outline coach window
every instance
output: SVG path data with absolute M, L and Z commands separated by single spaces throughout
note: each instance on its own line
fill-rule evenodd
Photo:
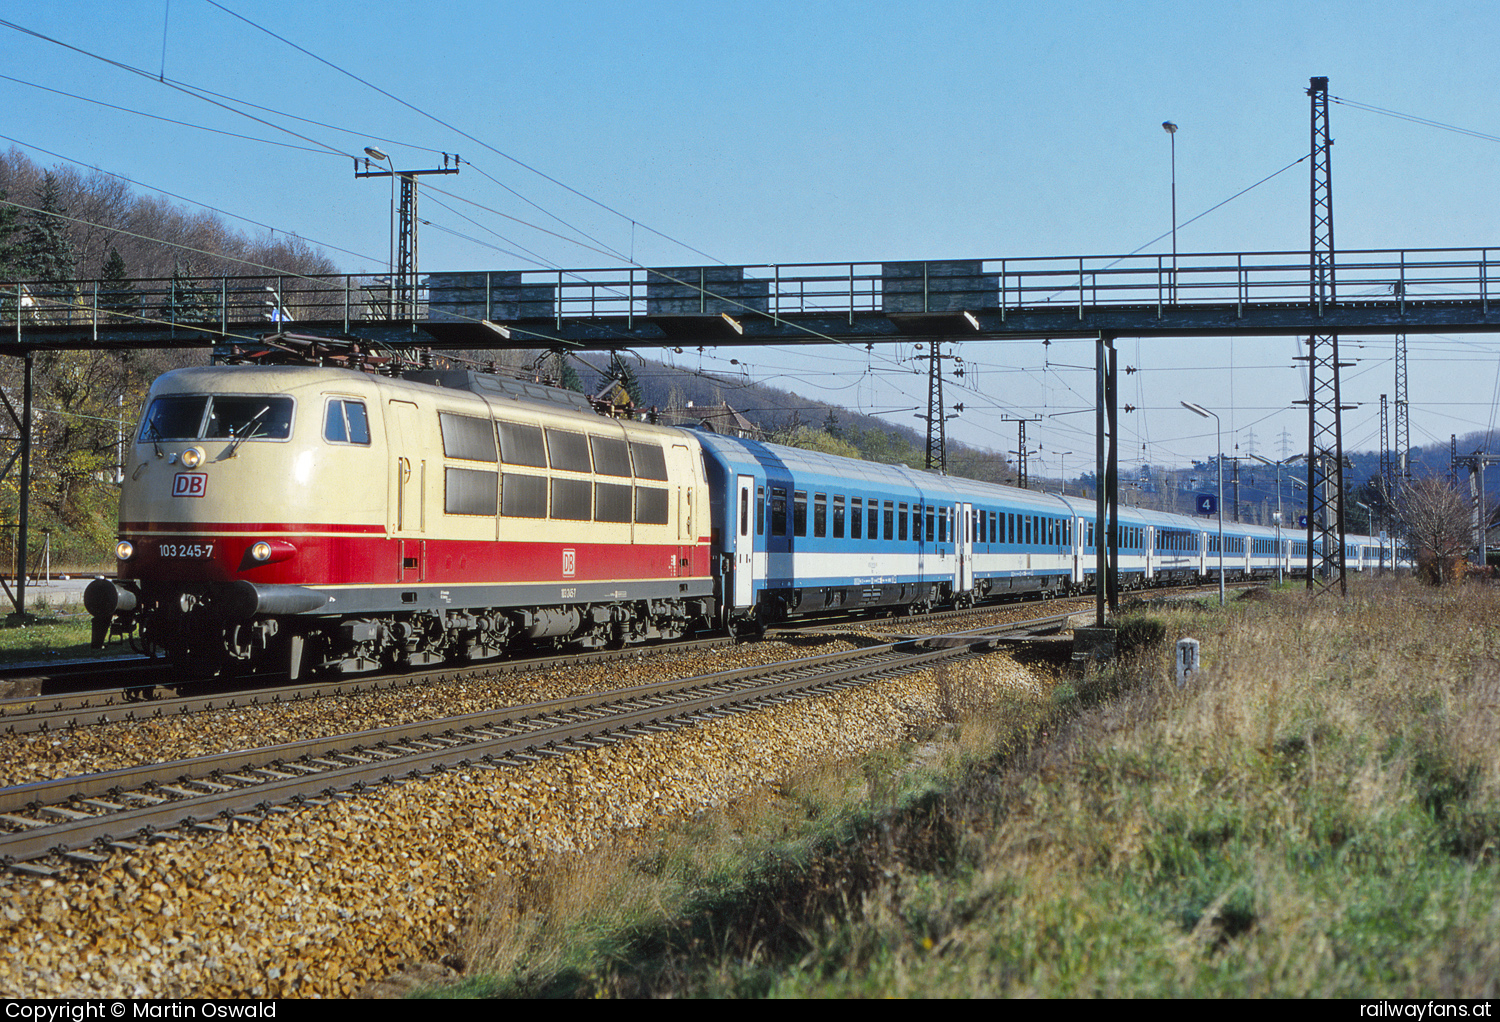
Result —
M 863 498 L 853 496 L 850 500 L 850 539 L 862 539 L 863 509 Z
M 895 511 L 893 501 L 885 500 L 883 506 L 883 516 L 884 520 L 883 531 L 884 537 L 889 541 L 893 536 L 895 531 L 894 527 Z M 904 534 L 905 526 L 902 526 L 903 534 L 901 538 L 905 538 Z M 877 538 L 872 531 L 871 538 Z M 903 503 L 902 508 L 904 514 L 905 507 Z
M 370 445 L 370 435 L 366 407 L 363 402 L 336 398 L 329 400 L 325 422 L 324 440 L 336 443 L 348 443 L 364 445 Z
M 739 517 L 738 534 L 742 537 L 749 535 L 749 488 L 742 488 L 739 493 Z
M 879 526 L 880 509 L 878 500 L 871 498 L 868 504 L 868 520 L 867 539 L 878 540 L 880 535 Z
M 828 515 L 827 510 L 827 495 L 822 493 L 815 493 L 813 504 L 813 533 L 815 538 L 826 538 L 827 534 Z
M 843 539 L 845 534 L 846 514 L 846 499 L 844 495 L 834 495 L 833 500 L 833 539 Z
M 781 487 L 771 487 L 771 535 L 775 537 L 787 536 L 787 491 Z
M 803 537 L 807 536 L 808 518 L 808 500 L 806 491 L 793 491 L 793 516 L 794 536 Z
M 757 535 L 764 535 L 765 529 L 765 486 L 758 486 L 756 493 L 756 529 Z
M 897 519 L 898 527 L 898 537 L 899 541 L 906 541 L 908 537 L 908 505 L 904 502 L 899 503 Z
M 937 541 L 946 543 L 949 532 L 948 524 L 951 513 L 950 509 L 946 507 L 938 508 L 937 520 L 938 526 L 938 530 Z
M 474 461 L 493 462 L 497 461 L 495 435 L 490 420 L 451 413 L 440 413 L 439 418 L 445 456 L 450 458 Z

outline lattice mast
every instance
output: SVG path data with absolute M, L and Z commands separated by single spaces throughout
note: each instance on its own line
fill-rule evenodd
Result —
M 946 474 L 946 417 L 943 398 L 941 343 L 935 340 L 930 344 L 928 403 L 926 419 L 927 429 L 925 468 L 930 471 L 936 466 L 939 472 Z
M 1344 468 L 1341 434 L 1340 365 L 1337 334 L 1309 336 L 1308 562 L 1308 588 L 1312 595 L 1338 587 L 1340 595 L 1347 595 L 1345 553 Z M 1315 317 L 1336 301 L 1335 254 L 1327 77 L 1312 77 L 1307 93 L 1311 99 L 1310 261 L 1310 303 Z
M 1395 469 L 1399 486 L 1407 485 L 1411 481 L 1409 414 L 1407 382 L 1407 336 L 1403 333 L 1395 337 L 1395 392 L 1394 396 L 1395 452 Z

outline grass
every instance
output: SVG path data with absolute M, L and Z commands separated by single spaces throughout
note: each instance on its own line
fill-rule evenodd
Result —
M 915 771 L 910 748 L 794 778 L 775 796 L 519 880 L 486 908 L 465 949 L 468 980 L 443 995 L 594 996 L 1495 997 L 1500 967 L 1500 591 L 1481 585 L 1434 590 L 1409 580 L 1361 580 L 1346 601 L 1285 590 L 1254 602 L 1158 609 L 1130 616 L 1131 651 L 1110 667 L 1057 687 L 1049 698 L 978 709 L 956 696 L 947 701 L 964 715 L 942 770 Z M 1201 640 L 1203 672 L 1187 690 L 1175 687 L 1170 648 L 1184 635 Z
M 101 653 L 91 647 L 91 619 L 81 614 L 62 616 L 49 613 L 40 613 L 25 627 L 0 627 L 0 664 L 70 659 L 92 658 Z M 117 652 L 122 647 L 112 646 L 105 653 Z

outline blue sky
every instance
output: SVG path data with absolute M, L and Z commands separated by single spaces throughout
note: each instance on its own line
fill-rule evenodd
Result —
M 1 27 L 0 85 L 7 134 L 43 165 L 63 156 L 325 244 L 346 271 L 381 270 L 387 255 L 389 185 L 354 180 L 349 156 L 373 142 L 404 167 L 436 166 L 434 152 L 459 153 L 472 165 L 423 192 L 422 270 L 509 269 L 550 266 L 620 266 L 615 250 L 643 265 L 746 264 L 1111 254 L 1132 251 L 1171 228 L 1169 142 L 1160 122 L 1177 122 L 1178 221 L 1190 218 L 1306 154 L 1309 142 L 1308 77 L 1326 74 L 1333 96 L 1500 136 L 1500 8 L 1493 3 L 843 2 L 459 2 L 222 0 L 223 6 L 323 58 L 324 64 L 203 0 L 10 0 L 0 18 L 145 72 L 141 75 Z M 1497 143 L 1336 104 L 1332 108 L 1336 240 L 1341 249 L 1496 245 Z M 1214 435 L 1177 403 L 1185 398 L 1221 411 L 1229 444 L 1275 458 L 1306 443 L 1294 338 L 1182 343 L 1121 340 L 1122 362 L 1142 370 L 1124 381 L 1124 460 L 1173 465 L 1212 454 Z M 951 426 L 957 438 L 1005 452 L 1016 444 L 1002 416 L 1043 417 L 1027 431 L 1049 474 L 1064 450 L 1070 475 L 1092 456 L 1091 375 L 1088 343 L 967 344 L 966 413 Z M 707 352 L 702 367 L 729 372 L 735 356 L 759 379 L 915 424 L 910 407 L 925 406 L 925 376 L 911 372 L 911 350 Z M 1500 382 L 1493 339 L 1411 338 L 1412 441 L 1431 442 L 1493 425 Z M 1303 163 L 1178 232 L 1181 252 L 1306 250 L 1309 176 Z M 1346 376 L 1345 447 L 1376 447 L 1380 393 L 1394 394 L 1389 338 L 1368 338 Z M 271 108 L 255 115 L 307 137 L 304 141 L 158 82 L 161 76 Z M 156 121 L 40 91 L 37 85 L 259 139 L 252 141 Z M 504 217 L 566 233 L 554 216 L 598 241 L 570 244 Z

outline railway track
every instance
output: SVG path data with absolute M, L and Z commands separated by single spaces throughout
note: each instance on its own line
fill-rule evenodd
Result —
M 981 655 L 1010 635 L 1060 630 L 1070 615 L 1065 614 L 950 633 L 933 642 L 905 639 L 844 653 L 830 654 L 524 706 L 479 712 L 279 745 L 0 788 L 0 861 L 22 871 L 49 876 L 55 868 L 35 861 L 50 856 L 82 864 L 104 861 L 100 851 L 134 849 L 170 830 L 225 831 L 237 823 L 252 824 L 290 805 L 346 797 L 365 788 L 453 768 L 480 769 L 523 766 L 544 756 L 556 756 L 847 687 L 926 668 L 942 661 Z
M 626 660 L 654 651 L 689 652 L 732 644 L 728 637 L 709 637 L 665 645 L 487 661 L 466 665 L 451 664 L 400 674 L 378 674 L 320 679 L 294 684 L 278 683 L 275 676 L 207 682 L 184 694 L 180 686 L 162 680 L 162 664 L 144 658 L 23 668 L 0 673 L 0 680 L 26 678 L 62 682 L 70 687 L 108 676 L 110 686 L 0 699 L 0 734 L 23 734 L 74 729 L 104 724 L 138 722 L 219 710 L 271 707 L 328 697 L 384 692 L 466 678 L 491 678 L 570 665 Z M 767 630 L 767 638 L 786 638 L 804 634 L 825 634 L 848 629 L 908 631 L 941 623 L 1025 612 L 1038 604 L 1031 602 L 990 605 L 911 616 L 853 617 L 774 627 Z M 1047 601 L 1046 607 L 1074 607 L 1074 613 L 1094 607 L 1094 596 L 1077 596 Z M 1179 591 L 1189 597 L 1195 590 L 1191 588 Z

